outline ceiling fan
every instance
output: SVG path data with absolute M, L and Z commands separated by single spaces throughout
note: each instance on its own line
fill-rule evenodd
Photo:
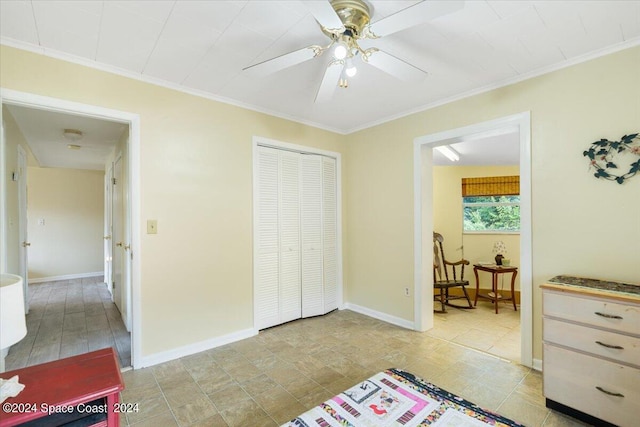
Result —
M 328 101 L 337 87 L 348 87 L 348 77 L 353 77 L 357 71 L 355 62 L 358 57 L 364 62 L 402 80 L 413 81 L 422 79 L 427 72 L 375 47 L 364 49 L 357 43 L 363 39 L 377 39 L 456 11 L 463 7 L 465 1 L 422 1 L 371 24 L 372 8 L 365 0 L 328 0 L 324 1 L 302 1 L 314 17 L 329 40 L 326 45 L 312 45 L 247 67 L 243 70 L 265 75 L 273 73 L 320 56 L 326 51 L 332 50 L 332 57 L 327 66 L 315 98 L 316 102 Z

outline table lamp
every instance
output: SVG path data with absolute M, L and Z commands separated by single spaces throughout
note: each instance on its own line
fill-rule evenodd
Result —
M 10 347 L 21 340 L 27 334 L 23 288 L 23 282 L 20 276 L 9 274 L 1 274 L 0 280 L 0 372 L 4 372 L 4 359 Z

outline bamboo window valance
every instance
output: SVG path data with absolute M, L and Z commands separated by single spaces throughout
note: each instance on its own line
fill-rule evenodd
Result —
M 519 195 L 519 176 L 501 176 L 497 177 L 462 178 L 462 197 L 473 196 L 490 196 L 513 195 Z

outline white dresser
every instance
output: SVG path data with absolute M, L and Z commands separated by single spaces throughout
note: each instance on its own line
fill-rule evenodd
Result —
M 544 394 L 548 407 L 581 419 L 595 425 L 640 426 L 640 286 L 564 276 L 558 276 L 543 286 L 543 340 L 544 344 L 543 367 Z

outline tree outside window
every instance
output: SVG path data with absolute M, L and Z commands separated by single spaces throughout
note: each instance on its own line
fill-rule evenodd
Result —
M 463 197 L 463 219 L 465 232 L 509 232 L 511 233 L 520 231 L 520 195 L 507 195 L 505 196 L 471 196 Z

